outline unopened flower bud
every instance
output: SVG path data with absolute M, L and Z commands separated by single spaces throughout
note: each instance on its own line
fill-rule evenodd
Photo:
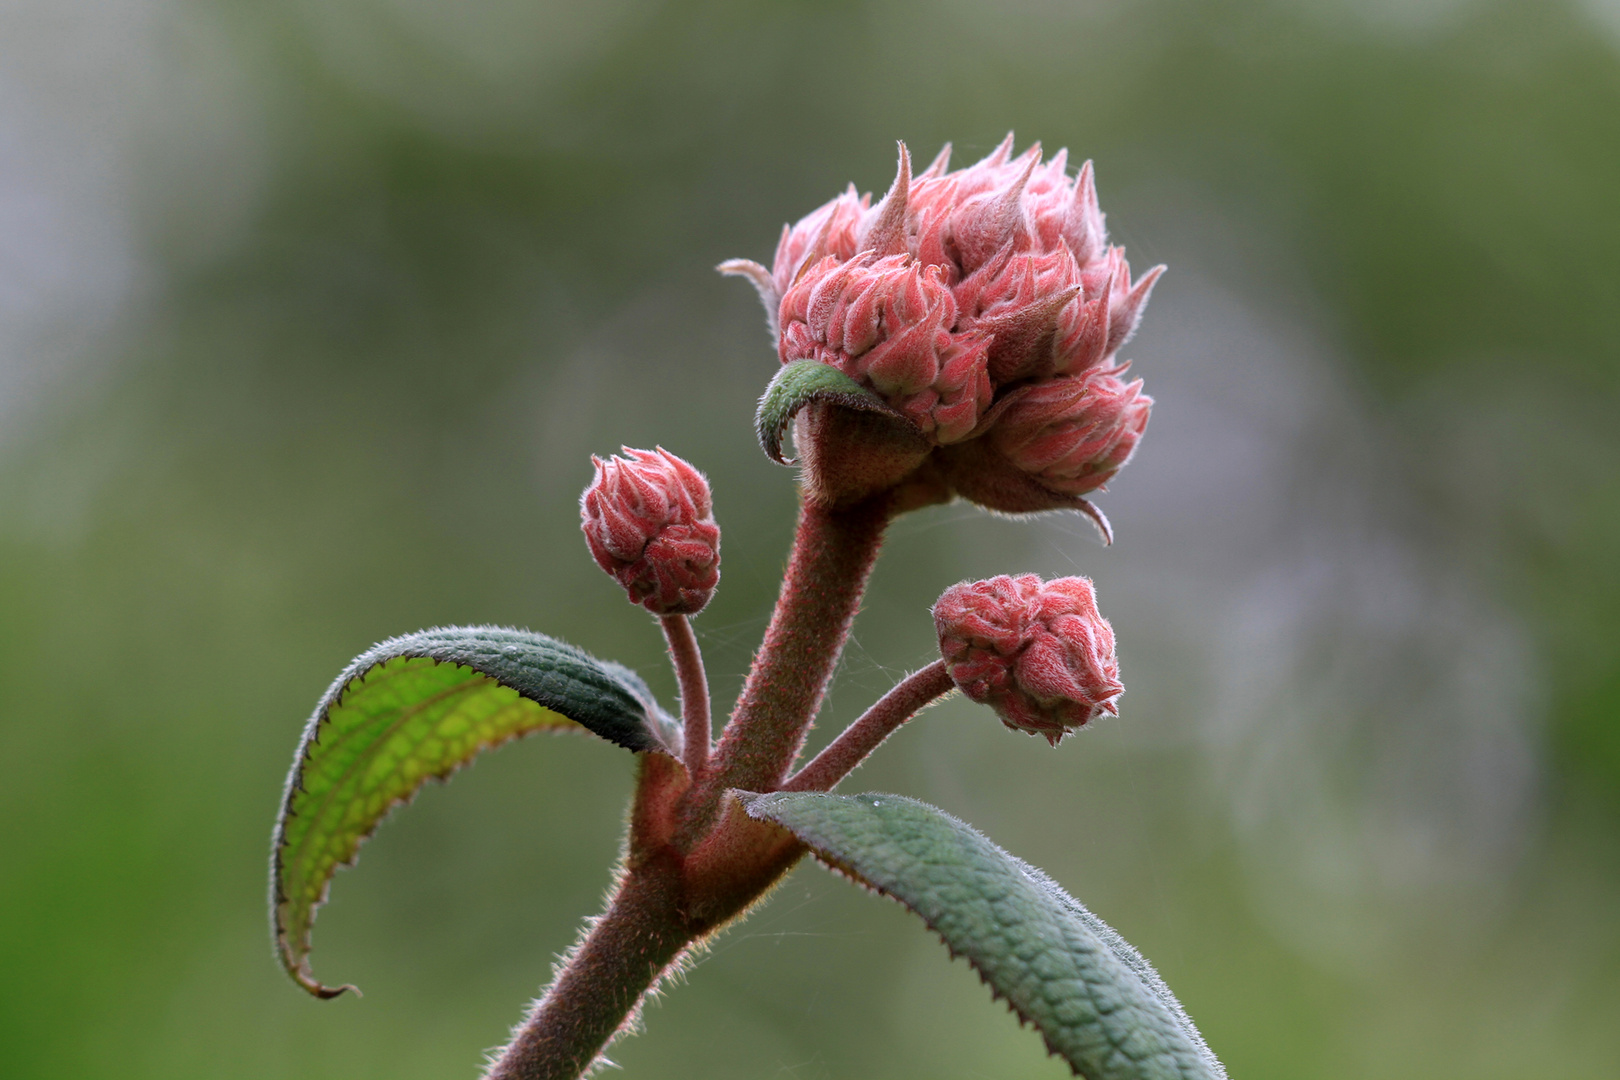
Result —
M 933 612 L 941 650 L 951 679 L 971 700 L 991 706 L 1008 728 L 1044 736 L 1054 747 L 1065 735 L 1104 713 L 1117 716 L 1116 700 L 1122 693 L 1111 625 L 1098 613 L 1092 582 L 1079 576 L 1044 582 L 1035 574 L 955 584 L 942 595 Z
M 990 444 L 1016 468 L 1032 476 L 1044 488 L 1067 495 L 1082 495 L 1102 487 L 1129 460 L 1148 422 L 1152 399 L 1141 393 L 1141 379 L 1126 383 L 1111 370 L 1054 378 L 1025 387 L 1010 395 L 987 435 Z
M 872 388 L 938 445 L 964 439 L 974 428 L 992 396 L 986 364 L 990 338 L 983 334 L 952 335 L 958 308 L 939 266 L 924 266 L 906 254 L 879 258 L 868 255 L 844 263 L 830 255 L 805 271 L 786 292 L 781 303 L 779 353 L 784 364 L 809 358 L 834 366 Z
M 581 498 L 582 527 L 589 550 L 597 563 L 626 589 L 630 599 L 657 615 L 696 614 L 706 605 L 719 579 L 719 530 L 712 516 L 712 499 L 707 480 L 692 465 L 660 448 L 650 451 L 622 448 L 627 457 L 591 458 L 597 472 Z
M 903 145 L 894 182 L 880 202 L 848 190 L 784 230 L 771 268 L 746 260 L 730 260 L 719 269 L 750 279 L 764 303 L 782 363 L 812 360 L 836 367 L 894 409 L 887 430 L 871 413 L 847 424 L 827 415 L 843 406 L 814 404 L 796 431 L 809 496 L 830 506 L 861 499 L 880 490 L 915 488 L 914 506 L 959 494 L 986 507 L 1016 513 L 1063 507 L 1094 510 L 1072 493 L 1078 477 L 1116 470 L 1141 432 L 1141 424 L 1113 441 L 1089 473 L 1067 458 L 1056 467 L 1057 486 L 1031 480 L 981 440 L 1007 399 L 1055 379 L 1105 370 L 1135 329 L 1162 266 L 1133 281 L 1123 250 L 1109 244 L 1089 161 L 1071 178 L 1064 150 L 1043 165 L 1039 143 L 1014 158 L 1011 135 L 988 156 L 965 169 L 949 170 L 949 147 L 915 177 Z M 1145 418 L 1147 398 L 1136 394 L 1127 426 Z

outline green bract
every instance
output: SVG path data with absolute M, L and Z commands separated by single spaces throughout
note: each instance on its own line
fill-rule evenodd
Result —
M 824 401 L 857 411 L 877 413 L 893 418 L 909 429 L 916 427 L 874 393 L 837 368 L 816 360 L 804 359 L 785 365 L 771 381 L 761 398 L 756 412 L 755 429 L 762 449 L 771 460 L 779 464 L 788 464 L 782 453 L 782 438 L 788 425 L 799 411 L 812 402 Z

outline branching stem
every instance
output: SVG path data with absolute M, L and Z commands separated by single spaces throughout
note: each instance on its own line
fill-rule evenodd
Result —
M 783 784 L 782 791 L 828 791 L 852 771 L 891 734 L 921 710 L 946 694 L 955 687 L 941 659 L 910 675 L 894 687 L 852 724 L 807 765 Z
M 710 696 L 701 652 L 687 615 L 664 615 L 660 620 L 677 677 L 684 725 L 684 763 L 690 775 L 695 779 L 703 773 L 708 763 L 712 733 L 711 722 Z
M 643 997 L 688 946 L 748 908 L 803 854 L 803 845 L 745 816 L 724 819 L 720 810 L 725 790 L 777 791 L 801 747 L 847 638 L 892 512 L 888 495 L 836 510 L 805 499 L 779 600 L 730 722 L 710 761 L 710 707 L 701 654 L 685 616 L 661 619 L 680 687 L 685 737 L 684 773 L 671 761 L 654 769 L 656 751 L 649 751 L 638 787 L 624 874 L 605 914 L 593 924 L 487 1075 L 487 1080 L 574 1080 L 590 1067 L 607 1044 L 630 1024 Z M 904 681 L 837 742 L 845 745 L 831 760 L 825 751 L 811 767 L 842 776 L 895 726 L 946 689 L 923 677 L 932 667 Z M 857 754 L 845 767 L 831 763 L 852 752 Z

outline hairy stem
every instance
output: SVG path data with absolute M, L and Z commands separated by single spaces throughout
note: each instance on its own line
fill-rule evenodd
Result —
M 887 493 L 846 508 L 828 509 L 807 498 L 802 503 L 793 549 L 773 616 L 731 719 L 721 739 L 712 789 L 737 788 L 758 791 L 776 790 L 797 755 L 809 725 L 817 711 L 856 614 L 890 516 L 890 501 Z
M 941 659 L 912 674 L 895 686 L 781 788 L 787 791 L 828 791 L 853 770 L 892 733 L 921 710 L 955 687 Z
M 485 1080 L 575 1080 L 587 1071 L 612 1039 L 633 1024 L 639 1003 L 692 939 L 678 913 L 678 881 L 669 874 L 631 872 L 622 880 L 605 914 L 596 920 L 515 1035 L 485 1075 Z
M 709 691 L 701 652 L 686 615 L 664 615 L 660 620 L 677 677 L 684 725 L 684 763 L 690 775 L 695 779 L 701 775 L 708 763 L 712 733 Z
M 688 621 L 678 616 L 661 620 L 681 688 L 690 789 L 668 787 L 680 765 L 647 754 L 632 819 L 629 867 L 606 913 L 590 929 L 490 1071 L 485 1080 L 573 1080 L 587 1070 L 610 1041 L 632 1023 L 640 1001 L 691 942 L 733 918 L 764 893 L 803 852 L 803 846 L 743 817 L 727 827 L 718 814 L 725 789 L 777 790 L 797 754 L 826 689 L 860 603 L 890 515 L 887 495 L 842 509 L 829 509 L 807 500 L 802 504 L 794 545 L 778 603 L 731 720 L 710 763 L 710 715 L 702 661 Z

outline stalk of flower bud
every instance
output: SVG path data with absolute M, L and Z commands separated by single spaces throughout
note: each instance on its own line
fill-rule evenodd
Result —
M 660 448 L 650 451 L 622 448 L 628 457 L 592 458 L 596 476 L 581 497 L 582 527 L 588 548 L 598 564 L 625 588 L 630 599 L 659 616 L 680 687 L 684 737 L 683 760 L 690 776 L 697 777 L 707 766 L 711 737 L 709 693 L 701 653 L 686 617 L 705 608 L 719 580 L 719 530 L 712 516 L 712 499 L 707 480 L 692 465 Z
M 581 498 L 582 527 L 589 550 L 599 566 L 625 588 L 630 600 L 661 616 L 697 614 L 708 602 L 719 579 L 719 530 L 712 516 L 712 500 L 707 480 L 692 465 L 660 448 L 650 451 L 622 448 L 628 457 L 591 458 L 597 472 Z
M 1043 736 L 1053 745 L 1100 714 L 1117 715 L 1116 699 L 1125 691 L 1118 674 L 1113 631 L 1097 609 L 1093 585 L 1083 577 L 1067 577 L 1044 582 L 1035 574 L 960 583 L 946 590 L 934 607 L 934 617 L 942 655 L 952 681 L 972 700 L 991 706 L 1007 727 Z

